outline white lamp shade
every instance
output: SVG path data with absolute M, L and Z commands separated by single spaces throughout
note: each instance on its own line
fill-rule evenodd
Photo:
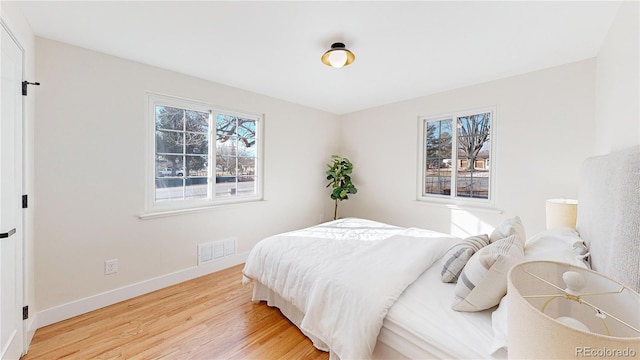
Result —
M 570 199 L 550 199 L 546 201 L 546 228 L 549 229 L 561 227 L 567 227 L 575 229 L 576 225 L 578 201 Z
M 597 272 L 562 263 L 549 261 L 531 261 L 518 264 L 508 272 L 508 354 L 510 359 L 553 359 L 604 358 L 635 358 L 640 355 L 640 308 L 640 295 L 631 289 Z M 556 297 L 552 295 L 564 293 L 547 283 L 551 283 L 564 289 L 563 274 L 568 271 L 576 272 L 585 278 L 585 287 L 580 290 L 580 298 L 583 303 L 564 297 Z M 594 305 L 599 312 L 588 304 Z

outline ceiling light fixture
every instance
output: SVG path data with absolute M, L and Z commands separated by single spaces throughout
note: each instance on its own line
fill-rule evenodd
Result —
M 346 48 L 344 43 L 336 42 L 331 45 L 331 49 L 325 52 L 322 56 L 321 60 L 325 65 L 333 67 L 338 68 L 351 64 L 355 59 L 355 55 L 350 51 Z

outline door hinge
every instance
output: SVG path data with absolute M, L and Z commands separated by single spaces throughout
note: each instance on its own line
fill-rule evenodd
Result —
M 22 195 L 22 208 L 24 209 L 28 208 L 28 195 L 24 194 L 26 195 Z
M 23 81 L 22 84 L 22 94 L 23 96 L 27 96 L 27 89 L 28 85 L 34 85 L 38 86 L 41 84 L 38 82 L 33 82 Z
M 29 308 L 28 306 L 24 306 L 22 310 L 22 314 L 23 320 L 27 320 L 29 317 Z

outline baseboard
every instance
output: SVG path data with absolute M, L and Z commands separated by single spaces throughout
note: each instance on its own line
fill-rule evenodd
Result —
M 37 321 L 37 315 L 33 314 L 35 315 L 28 317 L 30 318 L 26 320 L 24 324 L 26 331 L 25 329 L 24 350 L 23 348 L 24 354 L 26 354 L 34 336 L 37 329 L 36 327 Z
M 245 262 L 249 252 L 237 254 L 228 256 L 208 264 L 189 268 L 165 275 L 140 282 L 71 302 L 40 311 L 35 315 L 33 323 L 39 328 L 61 321 L 107 306 L 154 291 L 189 280 L 231 267 Z M 28 331 L 32 331 L 30 327 Z

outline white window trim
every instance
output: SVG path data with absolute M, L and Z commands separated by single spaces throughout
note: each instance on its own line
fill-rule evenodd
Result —
M 264 116 L 218 107 L 205 103 L 173 96 L 146 92 L 147 108 L 145 120 L 147 128 L 145 182 L 145 212 L 138 217 L 144 219 L 184 214 L 190 212 L 197 212 L 226 205 L 259 201 L 263 200 L 264 177 L 263 162 L 264 164 L 263 139 Z M 209 135 L 210 143 L 208 156 L 209 160 L 208 189 L 208 194 L 213 194 L 210 198 L 190 200 L 155 202 L 155 180 L 156 176 L 155 151 L 155 121 L 151 121 L 155 116 L 155 108 L 157 104 L 211 113 L 210 119 L 215 119 L 216 115 L 220 113 L 256 120 L 256 194 L 246 195 L 220 199 L 216 199 L 213 189 L 216 183 L 215 168 L 216 150 L 215 141 L 216 137 L 214 124 L 209 125 Z
M 418 116 L 418 153 L 416 197 L 417 201 L 428 202 L 467 208 L 480 208 L 495 209 L 496 169 L 496 160 L 497 106 L 489 106 L 487 107 L 479 108 L 436 115 L 422 116 Z M 452 128 L 453 131 L 452 138 L 457 139 L 457 127 L 456 124 L 457 118 L 477 114 L 485 112 L 491 112 L 490 146 L 491 160 L 489 171 L 489 198 L 487 199 L 457 197 L 456 180 L 455 172 L 452 172 L 451 187 L 451 192 L 450 196 L 434 194 L 423 194 L 425 167 L 426 166 L 425 159 L 424 143 L 425 139 L 425 122 L 449 119 L 453 119 Z M 457 140 L 455 142 L 451 162 L 456 165 L 457 171 L 457 152 L 455 148 L 457 144 Z

